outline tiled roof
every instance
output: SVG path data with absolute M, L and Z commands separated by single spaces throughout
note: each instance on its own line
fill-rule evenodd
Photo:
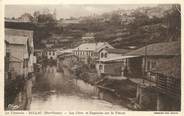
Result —
M 9 42 L 7 43 L 14 44 L 19 44 L 26 45 L 27 43 L 28 37 L 22 36 L 12 36 L 8 35 L 8 37 L 6 34 L 5 39 L 7 41 Z
M 147 45 L 146 47 L 143 47 L 128 53 L 125 55 L 133 55 L 144 56 L 146 52 L 146 55 L 150 56 L 163 55 L 181 55 L 181 47 L 180 42 L 176 41 L 174 42 L 169 42 L 159 43 Z
M 96 43 L 89 43 L 81 44 L 78 48 L 77 46 L 76 50 L 80 49 L 78 50 L 94 50 L 92 51 L 98 50 L 104 46 L 106 46 L 104 45 L 110 46 L 107 42 L 100 42 Z M 111 46 L 111 47 L 112 47 L 113 46 Z

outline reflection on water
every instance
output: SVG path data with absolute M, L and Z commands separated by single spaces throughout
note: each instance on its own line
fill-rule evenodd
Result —
M 66 95 L 61 95 L 53 94 L 46 98 L 46 99 L 43 97 L 37 97 L 37 95 L 34 95 L 33 97 L 33 101 L 31 105 L 31 110 L 64 110 L 97 110 L 126 110 L 126 109 L 120 106 L 111 104 L 112 103 L 107 102 L 103 100 L 93 99 L 89 98 L 91 99 L 84 98 L 80 96 L 72 95 L 74 96 Z
M 31 106 L 31 110 L 56 110 L 54 111 L 63 110 L 90 110 L 128 110 L 128 109 L 116 104 L 117 101 L 107 94 L 98 90 L 97 88 L 89 84 L 88 84 L 81 80 L 74 80 L 76 79 L 71 80 L 67 79 L 66 78 L 63 74 L 56 72 L 52 67 L 49 71 L 49 68 L 46 73 L 47 76 L 44 76 L 44 79 L 49 81 L 49 84 L 46 86 L 51 86 L 51 90 L 40 91 L 36 91 L 33 93 Z M 106 96 L 113 99 L 111 103 L 102 99 L 106 98 L 103 96 Z M 40 81 L 43 82 L 43 81 L 44 80 Z

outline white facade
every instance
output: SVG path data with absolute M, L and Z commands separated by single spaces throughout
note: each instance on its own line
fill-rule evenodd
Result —
M 110 53 L 105 49 L 104 49 L 100 51 L 99 55 L 99 57 L 100 55 L 99 60 L 105 60 L 110 58 L 119 57 L 123 55 L 121 54 L 114 53 Z
M 99 52 L 99 57 L 100 55 L 98 62 L 96 64 L 96 69 L 99 76 L 103 74 L 108 75 L 106 74 L 111 75 L 119 75 L 119 77 L 122 73 L 122 71 L 124 68 L 126 61 L 125 59 L 118 59 L 116 58 L 120 58 L 124 56 L 122 55 L 130 50 L 120 49 L 108 49 L 105 48 L 103 49 Z
M 98 43 L 86 43 L 82 44 L 73 50 L 73 53 L 77 56 L 78 56 L 80 60 L 85 61 L 83 62 L 88 63 L 89 60 L 93 60 L 93 61 L 99 58 L 98 52 L 102 49 L 105 48 L 113 48 L 111 45 L 105 42 L 103 43 L 104 42 L 100 42 Z
M 50 59 L 56 60 L 57 58 L 57 54 L 56 50 L 48 50 L 47 53 L 47 58 Z

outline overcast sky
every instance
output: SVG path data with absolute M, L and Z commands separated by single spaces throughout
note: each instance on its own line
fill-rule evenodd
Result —
M 70 5 L 64 4 L 66 5 L 6 5 L 5 8 L 5 16 L 10 18 L 13 17 L 18 17 L 23 14 L 26 13 L 34 14 L 32 13 L 35 11 L 43 11 L 45 9 L 49 9 L 49 11 L 54 12 L 52 11 L 56 10 L 56 15 L 57 19 L 62 18 L 68 18 L 72 16 L 72 17 L 89 16 L 95 14 L 102 14 L 102 13 L 111 11 L 121 9 L 134 9 L 138 7 L 152 7 L 157 5 Z

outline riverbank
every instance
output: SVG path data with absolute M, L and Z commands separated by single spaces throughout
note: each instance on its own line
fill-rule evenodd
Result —
M 82 80 L 87 83 L 96 87 L 100 90 L 105 91 L 112 94 L 116 99 L 119 99 L 119 101 L 118 101 L 122 106 L 129 107 L 129 104 L 131 104 L 131 100 L 135 98 L 136 96 L 136 84 L 127 79 L 117 80 L 112 78 L 100 77 L 98 76 L 96 71 L 95 70 L 90 68 L 86 65 L 81 63 L 77 63 L 81 65 L 75 66 L 77 65 L 73 65 L 69 64 L 71 65 L 69 66 L 65 64 L 61 64 L 64 65 L 62 66 L 68 69 L 68 72 L 69 70 L 71 75 L 72 73 L 72 77 L 77 79 Z
M 28 78 L 25 79 L 22 77 L 23 78 L 19 77 L 15 78 L 17 79 L 11 80 L 5 80 L 6 85 L 5 88 L 5 110 L 29 110 L 31 102 L 32 94 L 32 87 L 35 81 L 35 77 L 32 75 L 31 74 Z
M 48 67 L 46 68 L 46 72 L 43 72 L 42 76 L 40 75 L 39 79 L 34 87 L 33 92 L 33 97 L 30 110 L 65 110 L 69 111 L 74 110 L 108 110 L 115 111 L 119 110 L 124 111 L 129 110 L 120 104 L 120 100 L 117 99 L 113 97 L 111 93 L 106 93 L 108 92 L 101 91 L 96 87 L 89 84 L 80 79 L 75 79 L 73 74 L 71 73 L 69 69 L 64 66 L 62 68 L 63 72 L 58 72 L 56 68 L 57 67 Z M 44 89 L 47 85 L 49 89 Z

